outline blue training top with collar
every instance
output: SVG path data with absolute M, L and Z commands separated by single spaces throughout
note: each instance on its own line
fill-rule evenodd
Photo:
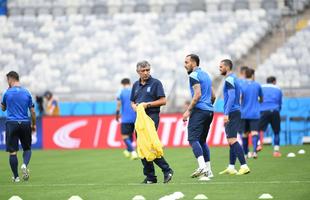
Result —
M 236 111 L 240 111 L 240 94 L 241 90 L 238 78 L 232 73 L 233 74 L 229 74 L 225 79 L 224 88 L 223 86 L 224 102 L 224 114 L 227 115 L 232 112 Z
M 210 77 L 208 73 L 204 71 L 199 67 L 194 71 L 189 74 L 189 81 L 190 89 L 192 97 L 194 96 L 194 91 L 193 86 L 196 84 L 200 84 L 201 92 L 201 96 L 198 101 L 194 108 L 197 108 L 203 110 L 214 111 L 214 107 L 213 107 L 211 99 L 212 97 L 212 82 Z
M 264 97 L 263 101 L 261 105 L 261 111 L 265 111 L 272 110 L 280 111 L 282 106 L 282 97 L 283 95 L 281 90 L 278 86 L 271 84 L 263 84 L 262 87 L 262 89 Z
M 136 119 L 136 114 L 132 108 L 131 105 L 130 97 L 131 93 L 131 88 L 124 88 L 122 89 L 121 89 L 117 97 L 117 100 L 121 101 L 121 115 L 122 123 L 134 123 Z
M 28 112 L 30 108 L 34 107 L 34 106 L 30 92 L 26 89 L 22 87 L 18 86 L 14 86 L 14 87 L 9 88 L 5 91 L 3 95 L 1 104 L 5 106 L 7 111 L 7 121 L 30 121 L 29 117 Z
M 245 80 L 245 81 L 241 87 L 242 94 L 241 107 L 241 118 L 244 119 L 259 119 L 260 117 L 260 105 L 259 98 L 263 98 L 262 89 L 259 83 L 255 81 L 251 80 Z

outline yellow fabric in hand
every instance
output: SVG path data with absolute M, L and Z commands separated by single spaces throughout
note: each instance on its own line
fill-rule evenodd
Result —
M 138 104 L 137 109 L 137 115 L 135 123 L 135 127 L 137 134 L 137 151 L 140 158 L 146 158 L 147 161 L 152 161 L 157 158 L 159 158 L 163 156 L 163 150 L 161 142 L 159 139 L 153 120 L 146 114 L 143 106 Z

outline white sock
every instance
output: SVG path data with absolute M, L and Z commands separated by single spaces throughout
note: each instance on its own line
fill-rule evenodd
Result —
M 235 165 L 233 165 L 229 164 L 228 168 L 231 169 L 235 169 Z
M 209 160 L 207 163 L 206 161 L 206 169 L 209 171 L 211 171 L 211 164 Z
M 247 168 L 248 167 L 247 164 L 243 164 L 242 166 L 241 164 L 241 168 Z
M 21 166 L 21 168 L 26 168 L 27 167 L 26 164 L 23 163 Z
M 274 151 L 279 151 L 280 147 L 277 145 L 274 146 Z
M 206 168 L 206 164 L 203 156 L 199 156 L 197 159 L 198 163 L 200 169 L 202 169 Z

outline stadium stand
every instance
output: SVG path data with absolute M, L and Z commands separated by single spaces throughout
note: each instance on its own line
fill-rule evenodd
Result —
M 310 20 L 307 26 L 303 29 L 288 39 L 288 41 L 275 52 L 262 64 L 258 68 L 256 75 L 257 79 L 263 82 L 265 78 L 265 74 L 273 74 L 278 77 L 278 83 L 280 87 L 285 88 L 292 88 L 297 89 L 308 88 L 310 84 L 310 72 L 308 68 L 310 64 L 309 58 L 310 54 L 310 44 L 304 41 L 310 40 Z
M 148 59 L 152 65 L 153 75 L 163 81 L 169 102 L 163 111 L 170 112 L 180 112 L 189 95 L 184 88 L 188 86 L 188 78 L 183 66 L 184 56 L 189 53 L 198 53 L 201 58 L 201 66 L 211 74 L 215 88 L 220 95 L 222 78 L 218 77 L 218 61 L 224 58 L 231 58 L 237 67 L 243 60 L 248 65 L 256 68 L 256 78 L 264 84 L 267 75 L 275 75 L 278 79 L 278 85 L 283 88 L 286 97 L 309 96 L 309 86 L 310 80 L 308 67 L 309 45 L 310 33 L 309 16 L 300 21 L 299 17 L 310 10 L 303 11 L 309 6 L 310 0 L 8 0 L 0 0 L 0 7 L 5 4 L 5 13 L 0 11 L 0 18 L 0 73 L 4 74 L 11 70 L 17 70 L 21 75 L 23 84 L 35 95 L 39 95 L 48 89 L 54 92 L 64 102 L 62 114 L 66 115 L 105 114 L 114 113 L 113 105 L 106 102 L 113 101 L 117 92 L 120 80 L 125 77 L 136 80 L 135 63 L 142 59 Z M 301 108 L 299 113 L 291 104 L 303 105 L 300 99 L 286 100 L 283 107 L 284 133 L 307 131 L 306 123 L 309 119 L 308 109 Z M 280 34 L 274 34 L 281 29 L 285 29 L 290 22 L 294 31 L 288 30 L 288 34 L 279 42 L 275 38 L 282 38 Z M 108 109 L 97 106 L 98 102 L 105 102 L 98 105 L 107 105 Z M 7 88 L 6 82 L 2 80 L 0 87 Z M 216 110 L 221 111 L 223 105 L 216 105 Z M 299 31 L 295 35 L 287 40 L 287 36 Z M 289 143 L 296 143 L 288 138 Z M 273 52 L 286 41 L 283 46 Z M 257 67 L 257 63 L 264 63 Z M 7 2 L 8 14 L 6 11 Z
M 0 71 L 5 72 L 9 69 L 17 69 L 23 77 L 23 82 L 33 93 L 38 94 L 48 89 L 53 90 L 62 100 L 112 100 L 117 89 L 110 85 L 117 85 L 121 78 L 125 77 L 136 78 L 135 65 L 138 60 L 147 59 L 153 64 L 154 75 L 162 79 L 167 91 L 173 91 L 180 106 L 189 95 L 184 93 L 184 86 L 188 82 L 183 67 L 183 60 L 186 53 L 195 52 L 201 56 L 203 67 L 207 67 L 213 77 L 219 74 L 217 67 L 219 59 L 226 57 L 236 60 L 240 60 L 281 22 L 282 15 L 295 13 L 303 11 L 309 4 L 310 0 L 171 0 L 9 0 L 8 5 L 9 17 L 0 17 L 0 26 L 4 28 L 0 29 Z M 280 87 L 302 87 L 309 81 L 305 75 L 299 80 L 281 81 L 281 74 L 291 73 L 281 70 L 275 74 L 280 76 Z M 264 82 L 263 73 L 266 65 L 270 65 L 270 61 L 266 61 L 258 71 L 258 78 Z M 294 60 L 298 63 L 300 59 L 287 56 L 289 64 Z M 294 76 L 302 71 L 292 67 Z M 277 53 L 269 59 L 279 58 Z M 268 68 L 268 72 L 274 72 L 275 68 Z M 302 51 L 297 48 L 292 48 L 296 51 Z
M 278 12 L 267 12 L 261 8 L 257 10 L 238 10 L 234 12 L 223 11 L 219 12 L 209 12 L 198 11 L 178 13 L 166 15 L 160 15 L 156 13 L 117 13 L 113 16 L 107 15 L 73 15 L 55 16 L 42 14 L 38 16 L 30 15 L 15 15 L 8 18 L 1 16 L 0 23 L 1 28 L 0 35 L 0 64 L 2 73 L 14 69 L 18 70 L 23 77 L 23 83 L 34 93 L 39 93 L 49 89 L 65 99 L 114 99 L 112 95 L 104 95 L 108 92 L 116 93 L 117 88 L 111 86 L 118 84 L 122 77 L 136 78 L 135 65 L 138 60 L 149 59 L 153 66 L 154 73 L 163 80 L 168 90 L 173 86 L 175 79 L 181 81 L 180 94 L 184 94 L 183 87 L 188 82 L 183 67 L 183 60 L 186 53 L 193 52 L 200 54 L 205 66 L 213 66 L 208 69 L 211 74 L 218 74 L 217 63 L 220 58 L 227 57 L 238 59 L 244 55 L 271 30 L 271 23 L 275 23 L 280 17 Z M 90 94 L 85 96 L 85 91 Z
M 79 14 L 88 15 L 92 13 L 97 14 L 114 14 L 120 12 L 127 13 L 140 12 L 144 13 L 149 11 L 156 12 L 170 13 L 179 12 L 186 12 L 199 10 L 206 11 L 233 11 L 241 9 L 249 9 L 254 10 L 262 8 L 268 10 L 281 10 L 285 11 L 288 7 L 292 10 L 300 11 L 304 10 L 305 6 L 309 4 L 309 0 L 149 0 L 151 1 L 145 0 L 10 0 L 8 4 L 10 15 L 29 15 L 52 14 L 56 16 L 62 15 Z

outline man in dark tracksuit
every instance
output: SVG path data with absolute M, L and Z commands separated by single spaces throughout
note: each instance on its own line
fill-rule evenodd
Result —
M 136 110 L 137 104 L 142 104 L 145 109 L 147 115 L 154 121 L 157 130 L 159 123 L 159 118 L 160 106 L 165 105 L 166 101 L 165 95 L 162 83 L 157 79 L 153 78 L 150 74 L 150 70 L 151 68 L 150 64 L 146 61 L 142 61 L 137 63 L 137 72 L 141 78 L 134 83 L 132 90 L 131 97 L 131 104 L 134 110 Z M 146 177 L 142 183 L 148 184 L 157 183 L 157 178 L 155 174 L 155 171 L 153 163 L 154 162 L 161 168 L 164 175 L 164 183 L 168 183 L 172 178 L 173 172 L 166 160 L 162 156 L 161 158 L 157 158 L 153 161 L 149 163 L 146 159 L 142 159 L 143 169 L 144 174 Z

